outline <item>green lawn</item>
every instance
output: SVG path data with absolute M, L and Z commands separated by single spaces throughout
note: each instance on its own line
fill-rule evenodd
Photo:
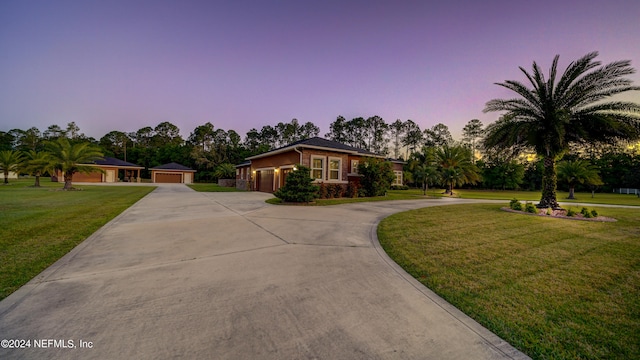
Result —
M 600 214 L 618 219 L 615 223 L 589 222 L 520 215 L 501 211 L 499 205 L 476 204 L 426 208 L 392 215 L 381 222 L 378 231 L 380 242 L 389 255 L 410 274 L 458 308 L 534 359 L 640 359 L 640 209 L 595 208 Z
M 234 192 L 243 191 L 233 187 L 222 187 L 215 183 L 196 183 L 187 185 L 188 186 L 194 190 L 200 192 Z
M 72 249 L 102 226 L 154 189 L 150 186 L 76 186 L 82 191 L 59 191 L 64 184 L 50 182 L 48 178 L 42 178 L 42 188 L 28 187 L 33 184 L 34 180 L 10 180 L 10 185 L 0 185 L 0 251 L 0 299 L 4 298 L 16 290 Z
M 574 203 L 612 204 L 619 205 L 623 205 L 640 206 L 640 199 L 636 195 L 632 195 L 608 193 L 595 193 L 593 197 L 591 193 L 575 193 L 576 200 L 567 200 L 568 192 L 557 191 L 557 198 L 559 202 Z M 541 196 L 541 192 L 523 191 L 508 191 L 470 190 L 454 190 L 454 196 L 462 198 L 479 199 L 490 199 L 509 200 L 514 198 L 523 201 L 539 202 Z M 440 190 L 434 190 L 433 195 L 438 195 L 443 196 Z
M 408 190 L 389 190 L 386 196 L 367 198 L 316 199 L 315 203 L 309 205 L 318 206 L 335 205 L 349 203 L 394 200 L 407 200 L 430 199 L 444 197 L 449 197 L 449 195 L 443 194 L 443 189 L 430 189 L 424 196 L 422 190 L 414 189 Z M 577 200 L 567 200 L 568 192 L 557 192 L 558 202 L 569 203 L 587 203 L 600 204 L 623 205 L 640 206 L 640 198 L 634 195 L 627 195 L 607 193 L 598 193 L 592 198 L 590 193 L 575 193 Z M 497 191 L 456 189 L 454 192 L 454 197 L 473 199 L 508 200 L 515 198 L 521 201 L 529 201 L 536 203 L 540 200 L 541 192 L 523 191 Z M 271 199 L 266 202 L 274 204 L 280 204 L 279 199 Z

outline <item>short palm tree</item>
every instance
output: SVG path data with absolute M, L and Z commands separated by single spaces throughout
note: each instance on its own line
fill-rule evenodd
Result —
M 47 152 L 42 151 L 38 152 L 31 150 L 26 153 L 26 158 L 24 162 L 23 171 L 35 177 L 34 187 L 40 187 L 40 176 L 48 172 L 54 172 L 54 164 L 51 155 Z
M 78 143 L 72 143 L 66 138 L 62 137 L 54 141 L 48 143 L 48 149 L 52 157 L 54 168 L 62 172 L 65 184 L 63 190 L 72 190 L 72 179 L 74 174 L 79 172 L 84 173 L 90 173 L 96 171 L 100 171 L 94 166 L 88 166 L 104 156 L 98 147 L 88 142 Z
M 229 163 L 222 163 L 217 166 L 214 171 L 214 176 L 219 179 L 231 179 L 235 178 L 235 176 L 236 170 L 234 165 Z
M 8 180 L 9 172 L 18 172 L 22 164 L 23 158 L 21 153 L 17 151 L 11 150 L 0 151 L 0 169 L 2 170 L 4 177 L 4 184 L 8 184 Z
M 440 176 L 435 161 L 435 148 L 431 147 L 424 147 L 421 152 L 416 152 L 412 154 L 409 163 L 409 168 L 415 183 L 420 183 L 423 191 L 423 195 L 426 195 L 426 193 L 430 184 L 438 183 L 440 180 Z
M 496 84 L 515 92 L 519 97 L 512 99 L 493 99 L 487 103 L 483 112 L 506 111 L 500 120 L 488 126 L 483 146 L 490 148 L 506 149 L 517 147 L 532 149 L 544 160 L 544 170 L 542 182 L 542 196 L 538 208 L 559 208 L 556 196 L 557 181 L 556 162 L 568 150 L 571 143 L 596 143 L 640 139 L 640 105 L 631 102 L 617 101 L 605 101 L 611 96 L 640 88 L 632 85 L 632 80 L 623 77 L 635 73 L 629 61 L 617 61 L 604 66 L 598 61 L 594 61 L 598 53 L 592 52 L 570 64 L 557 82 L 556 82 L 558 55 L 554 58 L 549 74 L 549 79 L 545 79 L 539 66 L 534 61 L 532 75 L 520 67 L 532 86 L 531 90 L 519 81 L 508 81 Z
M 476 184 L 481 178 L 479 170 L 473 162 L 471 150 L 467 147 L 460 145 L 446 145 L 435 149 L 435 159 L 439 172 L 439 176 L 446 188 L 445 193 L 453 195 L 453 190 L 455 186 L 459 186 L 467 184 Z
M 569 194 L 568 199 L 575 199 L 574 192 L 575 186 L 579 184 L 596 185 L 602 185 L 603 183 L 599 175 L 597 168 L 585 160 L 574 160 L 576 161 L 567 160 L 559 162 L 557 167 L 558 175 L 558 180 L 568 184 L 569 188 Z

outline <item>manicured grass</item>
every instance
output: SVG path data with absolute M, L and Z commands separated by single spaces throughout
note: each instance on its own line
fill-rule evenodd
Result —
M 623 205 L 640 206 L 640 199 L 636 195 L 632 195 L 609 193 L 595 193 L 593 199 L 591 193 L 575 193 L 576 200 L 567 200 L 568 192 L 557 191 L 557 201 L 565 203 L 583 203 L 604 204 Z M 477 199 L 486 199 L 509 200 L 515 198 L 522 201 L 527 201 L 538 202 L 541 196 L 541 192 L 525 191 L 500 191 L 455 189 L 454 196 L 462 198 Z M 434 190 L 433 195 L 438 195 L 443 196 L 439 190 Z
M 154 189 L 154 187 L 138 186 L 74 186 L 82 191 L 59 191 L 64 184 L 50 182 L 47 178 L 41 180 L 43 188 L 34 188 L 27 185 L 33 185 L 33 180 L 12 180 L 9 185 L 0 185 L 0 251 L 0 299 L 4 298 L 26 283 L 72 249 L 102 226 Z
M 409 200 L 430 199 L 444 197 L 449 197 L 449 195 L 443 194 L 443 190 L 434 188 L 428 190 L 425 196 L 421 190 L 416 189 L 402 190 L 389 190 L 386 196 L 367 198 L 316 199 L 315 203 L 309 204 L 317 206 L 335 205 L 349 203 L 394 200 Z M 640 198 L 634 195 L 627 195 L 607 193 L 596 193 L 593 199 L 590 193 L 576 193 L 576 200 L 567 200 L 568 193 L 564 192 L 557 192 L 558 202 L 569 203 L 588 203 L 599 204 L 622 205 L 640 206 Z M 456 189 L 454 192 L 454 197 L 473 199 L 504 200 L 510 200 L 515 198 L 521 201 L 530 201 L 536 203 L 540 200 L 541 192 L 523 191 L 497 191 Z
M 458 308 L 514 346 L 535 359 L 640 359 L 640 209 L 596 208 L 600 214 L 618 219 L 615 223 L 589 222 L 520 215 L 501 211 L 498 204 L 475 204 L 425 208 L 393 215 L 382 221 L 377 229 L 380 242 L 389 255 L 410 274 Z
M 219 184 L 211 183 L 196 183 L 187 185 L 188 186 L 194 190 L 200 192 L 236 192 L 243 191 L 233 187 L 224 187 L 217 185 Z

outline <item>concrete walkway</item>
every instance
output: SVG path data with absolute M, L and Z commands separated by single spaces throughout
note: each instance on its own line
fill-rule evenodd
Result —
M 458 199 L 362 203 L 329 207 L 272 206 L 263 202 L 272 195 L 260 193 L 197 193 L 183 185 L 161 186 L 98 231 L 62 259 L 0 303 L 0 339 L 31 339 L 30 349 L 0 349 L 0 358 L 166 359 L 171 358 L 206 359 L 521 359 L 528 358 L 442 300 L 408 275 L 389 259 L 379 246 L 376 237 L 376 224 L 391 213 L 427 206 L 471 202 Z M 36 349 L 35 340 L 50 347 Z

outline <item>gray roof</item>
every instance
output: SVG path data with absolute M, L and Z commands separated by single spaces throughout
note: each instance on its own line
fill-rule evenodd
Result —
M 144 168 L 140 166 L 139 165 L 127 162 L 116 158 L 108 157 L 103 157 L 103 159 L 97 160 L 95 162 L 96 165 L 110 166 L 125 167 Z
M 192 169 L 181 164 L 176 163 L 174 162 L 170 162 L 172 163 L 165 164 L 151 168 L 151 170 L 166 170 L 185 171 L 196 171 Z
M 318 137 L 312 137 L 314 138 L 305 139 L 297 141 L 283 147 L 279 148 L 257 155 L 247 158 L 248 159 L 258 158 L 300 147 L 319 148 L 343 152 L 353 153 L 365 156 L 381 157 L 382 156 L 367 150 L 355 147 L 334 141 Z

